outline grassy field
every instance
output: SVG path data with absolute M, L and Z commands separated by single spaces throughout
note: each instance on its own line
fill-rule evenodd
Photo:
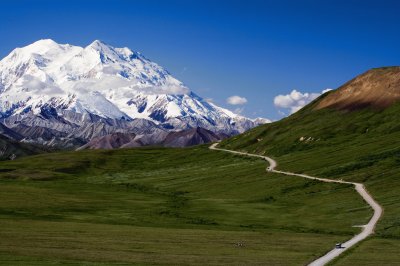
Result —
M 370 240 L 362 242 L 357 248 L 349 251 L 332 263 L 330 265 L 339 265 L 343 266 L 354 265 L 399 265 L 399 259 L 400 241 L 391 239 L 373 237 Z
M 323 251 L 325 241 L 335 241 L 338 236 L 330 235 L 267 231 L 269 232 L 235 231 L 144 227 L 88 223 L 62 222 L 24 221 L 10 221 L 1 224 L 7 228 L 7 233 L 2 233 L 0 262 L 7 265 L 34 264 L 38 265 L 60 263 L 82 263 L 86 264 L 102 262 L 104 265 L 124 263 L 151 264 L 167 264 L 171 265 L 184 264 L 202 265 L 219 264 L 286 264 L 299 265 Z M 244 247 L 238 247 L 234 244 L 243 240 Z
M 376 243 L 391 243 L 386 246 L 398 247 L 400 243 L 400 199 L 398 195 L 400 191 L 400 128 L 398 122 L 399 104 L 384 110 L 363 110 L 349 113 L 330 110 L 324 110 L 316 111 L 312 110 L 314 103 L 292 116 L 276 123 L 256 128 L 246 133 L 223 142 L 222 146 L 232 149 L 249 151 L 255 153 L 272 155 L 279 163 L 279 169 L 310 174 L 315 176 L 342 179 L 364 183 L 373 196 L 384 208 L 384 214 L 376 229 L 376 238 L 372 238 L 363 243 L 346 256 L 346 261 L 355 264 L 364 264 L 369 261 L 373 265 L 381 264 L 379 259 L 385 260 L 385 264 L 400 265 L 400 256 L 393 256 L 393 249 L 388 248 L 386 253 L 384 248 L 377 247 L 380 251 L 377 261 L 362 259 L 365 251 L 374 247 Z M 335 262 L 340 265 L 342 263 L 340 259 Z M 369 253 L 368 258 L 374 257 Z
M 0 163 L 0 263 L 4 265 L 49 264 L 135 264 L 222 264 L 251 265 L 264 264 L 302 265 L 330 250 L 335 243 L 348 238 L 360 230 L 351 226 L 366 223 L 372 212 L 350 186 L 317 182 L 265 172 L 265 161 L 209 150 L 205 146 L 185 149 L 133 149 L 106 151 L 88 151 L 45 154 Z

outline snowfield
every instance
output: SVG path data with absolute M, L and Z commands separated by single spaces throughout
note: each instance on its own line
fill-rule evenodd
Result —
M 192 92 L 181 82 L 175 78 L 162 67 L 146 58 L 142 54 L 133 51 L 128 48 L 116 48 L 96 40 L 85 48 L 66 44 L 59 44 L 49 39 L 41 40 L 22 48 L 17 48 L 0 62 L 0 117 L 6 122 L 12 117 L 19 117 L 11 121 L 23 121 L 25 116 L 41 116 L 44 110 L 51 110 L 53 115 L 62 116 L 66 112 L 80 114 L 79 119 L 95 116 L 106 119 L 130 121 L 136 119 L 146 119 L 167 129 L 174 130 L 201 127 L 217 132 L 222 132 L 228 134 L 240 133 L 262 123 L 270 122 L 263 119 L 252 120 L 231 112 L 206 101 Z M 83 123 L 73 119 L 67 118 L 70 123 Z

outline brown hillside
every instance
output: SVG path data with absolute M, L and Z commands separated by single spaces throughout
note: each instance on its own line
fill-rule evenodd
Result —
M 317 109 L 328 108 L 332 108 L 340 110 L 355 110 L 367 107 L 371 107 L 377 109 L 382 109 L 387 107 L 400 100 L 400 66 L 390 67 L 372 69 L 358 76 L 345 84 L 336 90 L 331 92 L 318 103 L 315 108 Z

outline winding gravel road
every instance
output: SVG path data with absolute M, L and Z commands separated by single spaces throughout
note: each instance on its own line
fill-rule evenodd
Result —
M 213 143 L 209 148 L 212 150 L 216 150 L 223 151 L 235 154 L 243 155 L 247 156 L 260 158 L 268 161 L 269 165 L 266 170 L 270 172 L 293 176 L 296 176 L 319 181 L 333 183 L 350 184 L 354 185 L 356 190 L 367 203 L 371 206 L 374 211 L 374 213 L 372 217 L 366 225 L 360 226 L 363 228 L 361 232 L 346 242 L 342 244 L 342 248 L 335 248 L 333 249 L 323 256 L 317 259 L 309 264 L 311 266 L 319 266 L 324 265 L 331 261 L 349 248 L 363 240 L 373 233 L 375 227 L 383 212 L 382 208 L 373 198 L 367 191 L 362 183 L 357 183 L 345 181 L 330 179 L 313 177 L 308 175 L 275 170 L 277 166 L 277 162 L 270 157 L 247 153 L 224 149 L 217 148 L 218 143 Z

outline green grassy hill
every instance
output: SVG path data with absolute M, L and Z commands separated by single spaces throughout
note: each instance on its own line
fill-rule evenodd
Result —
M 378 224 L 375 237 L 364 242 L 350 254 L 337 261 L 338 265 L 345 264 L 400 264 L 400 257 L 392 251 L 400 249 L 400 173 L 400 126 L 399 122 L 400 104 L 396 103 L 384 108 L 377 108 L 373 106 L 361 108 L 354 110 L 330 108 L 315 108 L 327 97 L 333 98 L 338 91 L 331 91 L 296 113 L 280 121 L 258 127 L 243 134 L 224 141 L 221 146 L 229 149 L 240 150 L 272 156 L 278 161 L 278 168 L 300 173 L 307 173 L 315 176 L 342 179 L 352 181 L 363 182 L 375 198 L 384 208 L 383 218 Z M 399 74 L 398 68 L 388 68 L 372 70 L 373 74 L 389 72 L 391 76 L 394 69 L 398 80 Z M 343 88 L 347 88 L 346 83 L 338 92 Z M 396 90 L 400 92 L 400 85 Z
M 45 265 L 64 264 L 105 265 L 114 264 L 209 265 L 224 264 L 247 265 L 266 264 L 303 265 L 331 249 L 336 242 L 345 240 L 360 230 L 351 226 L 365 223 L 371 214 L 369 207 L 360 199 L 351 186 L 316 182 L 265 172 L 265 161 L 209 150 L 206 146 L 184 149 L 154 149 L 98 150 L 44 154 L 0 163 L 0 265 Z

